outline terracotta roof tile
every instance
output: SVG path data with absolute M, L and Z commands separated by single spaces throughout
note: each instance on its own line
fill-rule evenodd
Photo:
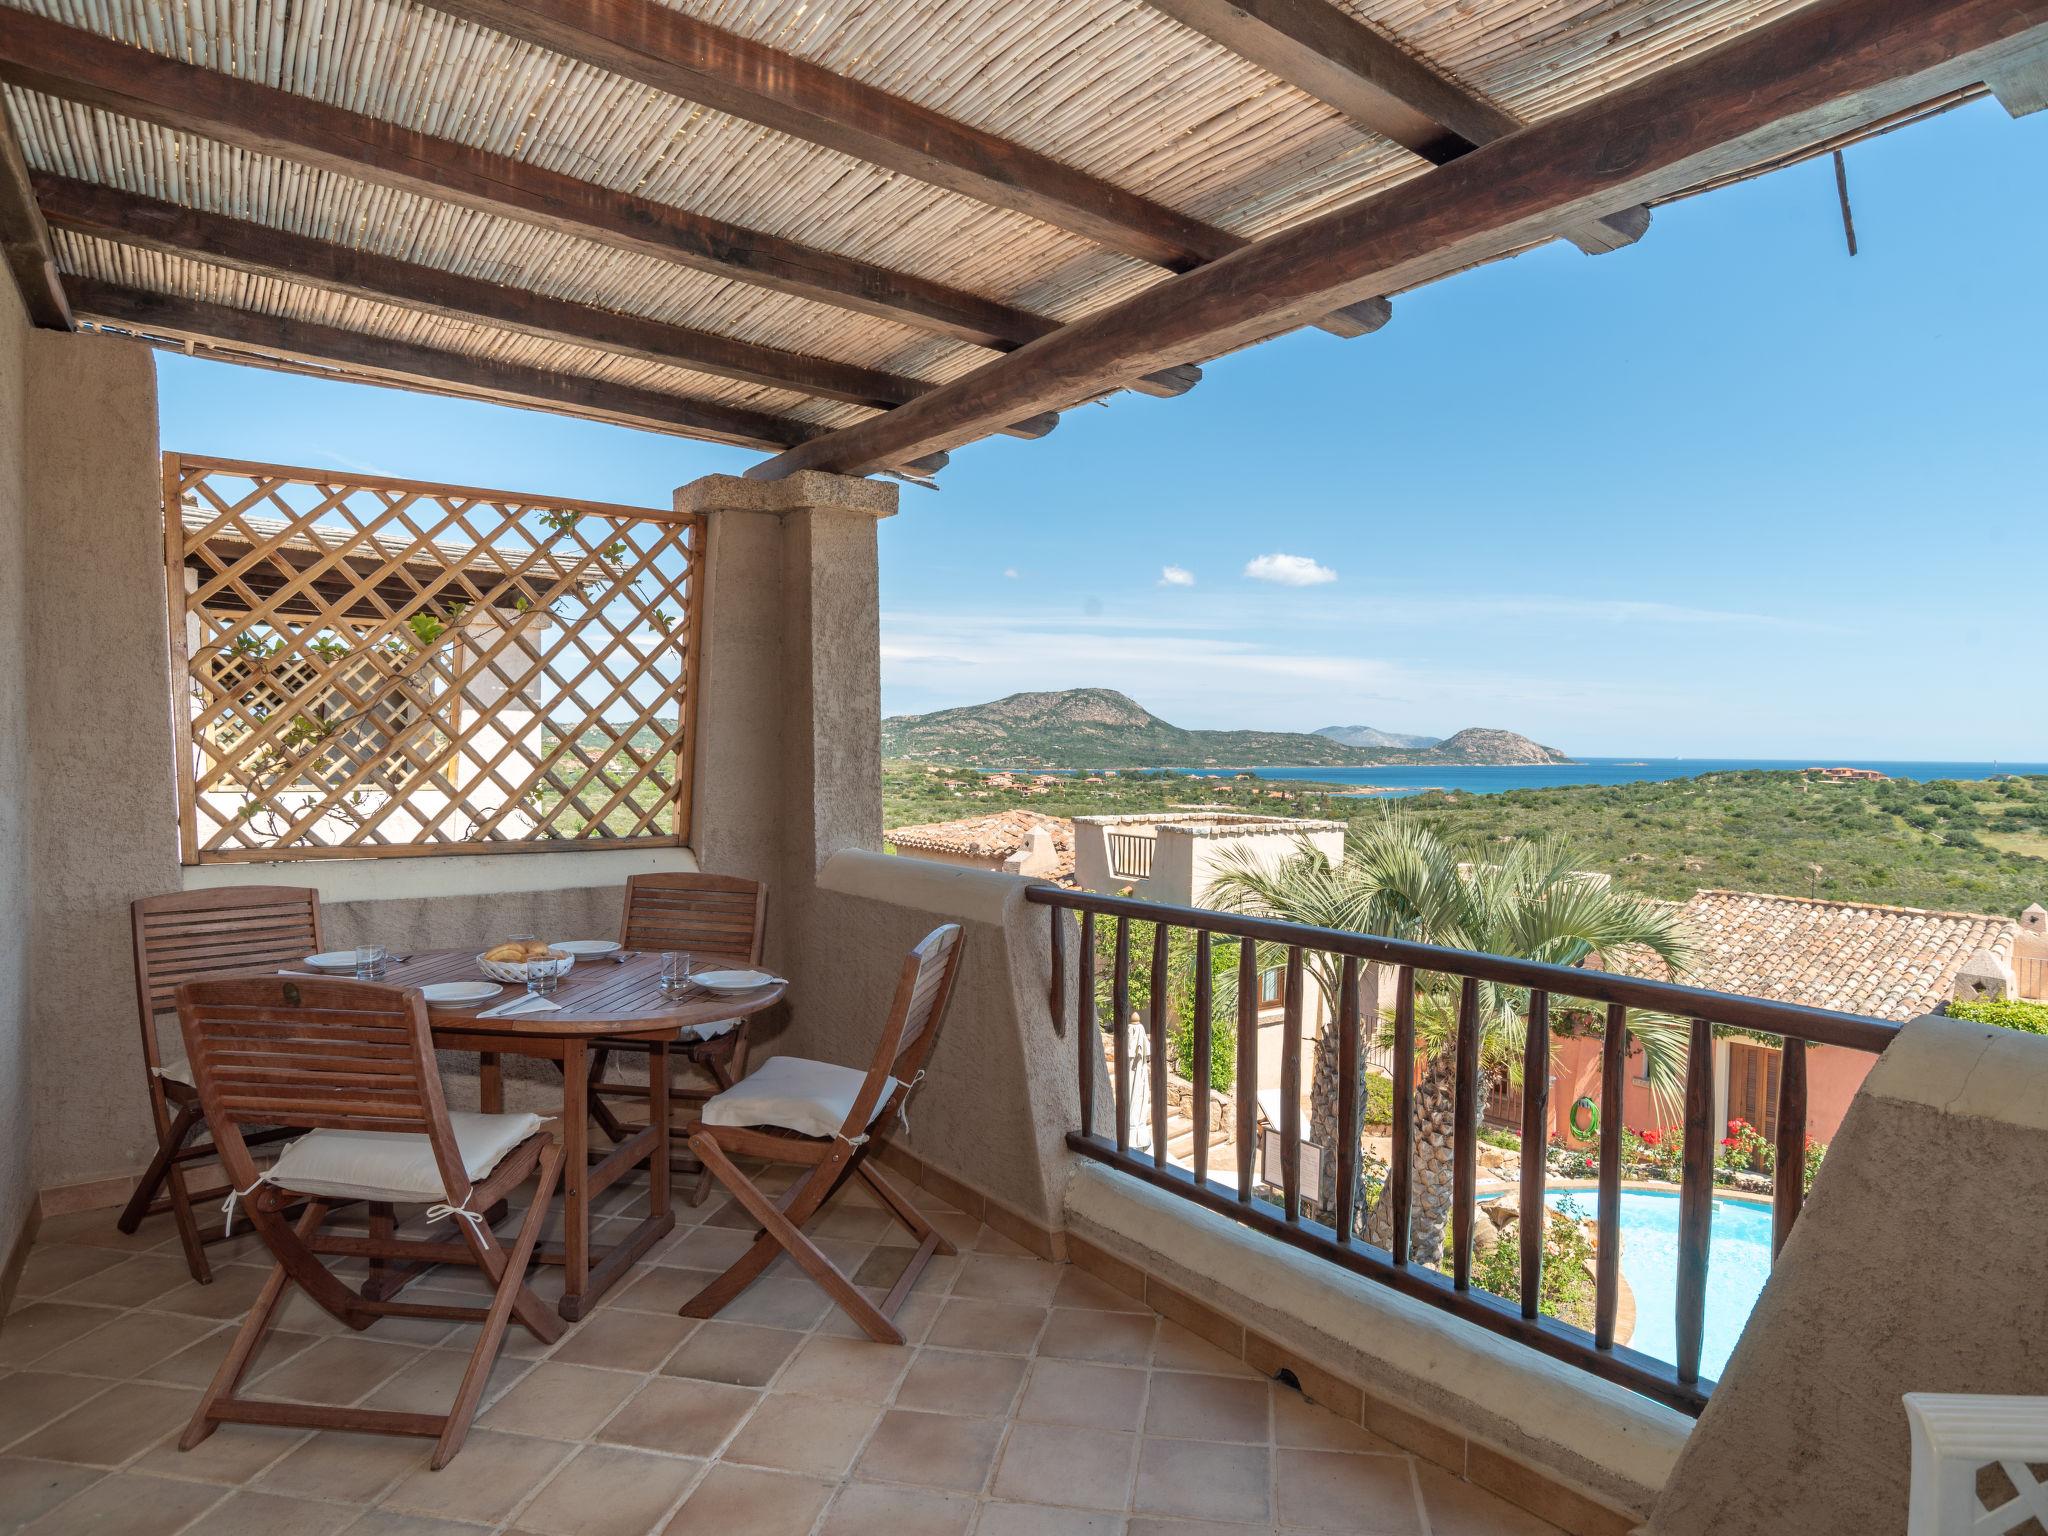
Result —
M 1006 857 L 1020 849 L 1033 828 L 1043 827 L 1050 833 L 1060 864 L 1052 878 L 1064 879 L 1071 875 L 1074 859 L 1072 820 L 1023 809 L 1011 809 L 969 818 L 896 828 L 884 833 L 886 842 L 902 850 L 941 852 L 993 858 Z

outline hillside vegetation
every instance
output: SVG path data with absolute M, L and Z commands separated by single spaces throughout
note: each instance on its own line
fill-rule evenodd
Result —
M 1433 793 L 1390 802 L 1434 823 L 1449 837 L 1472 843 L 1557 832 L 1569 838 L 1590 867 L 1610 872 L 1620 888 L 1680 900 L 1703 888 L 1723 888 L 2012 915 L 2033 901 L 2048 902 L 2048 776 L 1983 782 L 1818 783 L 1790 771 L 1739 771 L 1659 783 L 1551 788 L 1487 795 Z M 1339 820 L 1380 814 L 1380 802 L 1342 793 L 1341 787 L 1151 774 L 1088 783 L 1067 781 L 1040 795 L 984 789 L 977 777 L 893 763 L 884 775 L 885 811 L 889 826 L 969 816 L 1018 804 L 1057 815 L 1154 811 L 1199 804 Z
M 1291 732 L 1190 730 L 1172 725 L 1118 691 L 1093 688 L 1012 695 L 986 704 L 887 718 L 882 723 L 883 757 L 992 769 L 1054 768 L 1073 769 L 1232 766 L 1438 766 L 1570 762 L 1565 755 L 1512 732 L 1483 728 L 1467 729 L 1429 748 L 1353 747 L 1324 735 Z

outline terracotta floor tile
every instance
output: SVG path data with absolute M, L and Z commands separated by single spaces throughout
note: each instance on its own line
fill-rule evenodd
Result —
M 1270 1451 L 1260 1447 L 1148 1438 L 1140 1448 L 1138 1476 L 1132 1507 L 1138 1513 L 1245 1521 L 1265 1521 L 1271 1518 L 1269 1502 Z
M 1019 1420 L 1121 1431 L 1138 1430 L 1148 1390 L 1148 1372 L 1138 1369 L 1043 1358 L 1031 1362 L 1030 1375 L 1015 1414 Z
M 703 1462 L 607 1446 L 585 1446 L 517 1516 L 520 1530 L 552 1536 L 641 1536 L 655 1528 L 704 1469 Z
M 834 1489 L 829 1482 L 797 1475 L 721 1465 L 711 1469 L 665 1528 L 664 1536 L 793 1536 L 808 1536 Z
M 24 1265 L 16 1287 L 16 1296 L 23 1299 L 44 1297 L 111 1266 L 124 1262 L 125 1256 L 120 1250 L 38 1241 Z
M 1003 1417 L 1009 1414 L 1025 1374 L 1027 1362 L 1019 1356 L 921 1349 L 897 1389 L 895 1406 L 963 1415 Z
M 66 1243 L 137 1252 L 157 1247 L 176 1238 L 175 1222 L 169 1212 L 145 1218 L 134 1235 L 121 1233 L 116 1224 L 119 1211 L 113 1207 L 70 1212 L 49 1217 L 38 1223 L 37 1246 L 47 1243 Z
M 589 1318 L 553 1351 L 551 1361 L 644 1372 L 656 1369 L 700 1324 L 697 1320 L 662 1314 L 625 1312 L 607 1309 Z
M 234 1492 L 225 1502 L 207 1513 L 203 1526 L 203 1536 L 332 1536 L 354 1520 L 359 1512 L 349 1506 L 303 1500 L 247 1489 Z
M 1102 1512 L 1057 1508 L 1041 1505 L 990 1501 L 983 1504 L 980 1519 L 974 1530 L 974 1536 L 1121 1536 L 1125 1528 L 1124 1518 L 1120 1515 Z
M 215 1270 L 213 1280 L 204 1286 L 186 1278 L 183 1283 L 151 1300 L 150 1309 L 237 1323 L 247 1315 L 267 1277 L 266 1269 L 244 1265 L 228 1265 Z
M 607 1443 L 641 1447 L 677 1455 L 708 1457 L 713 1455 L 761 1399 L 759 1391 L 695 1380 L 657 1376 L 648 1380 L 646 1386 L 597 1432 L 596 1438 Z
M 753 1235 L 741 1229 L 688 1227 L 679 1229 L 652 1255 L 652 1262 L 659 1266 L 691 1268 L 715 1272 L 723 1270 L 743 1256 L 752 1247 Z
M 923 1343 L 945 1300 L 944 1295 L 921 1284 L 902 1303 L 890 1319 L 904 1336 L 907 1345 Z M 844 1311 L 834 1306 L 815 1331 L 830 1336 L 867 1339 L 868 1335 Z M 861 1286 L 862 1293 L 879 1309 L 888 1294 L 882 1287 Z
M 8 1313 L 0 1330 L 0 1368 L 27 1366 L 66 1344 L 115 1321 L 118 1314 L 104 1307 L 91 1307 L 54 1301 L 36 1301 Z
M 604 1312 L 628 1311 L 676 1316 L 680 1308 L 716 1277 L 715 1271 L 673 1267 L 649 1267 L 639 1273 L 638 1277 L 618 1286 L 605 1300 Z
M 1161 1319 L 1151 1358 L 1155 1368 L 1264 1379 L 1257 1371 L 1176 1323 Z
M 1561 1536 L 1556 1527 L 1435 1465 L 1417 1460 L 1414 1464 L 1433 1536 Z
M 1272 1438 L 1268 1398 L 1273 1388 L 1265 1381 L 1186 1373 L 1154 1372 L 1144 1425 L 1146 1435 L 1169 1438 L 1243 1442 L 1265 1444 Z
M 468 1354 L 450 1350 L 430 1350 L 385 1382 L 363 1400 L 363 1406 L 394 1411 L 439 1414 L 446 1413 L 456 1396 L 469 1363 Z M 490 1407 L 532 1369 L 534 1362 L 500 1355 L 494 1363 L 479 1404 L 479 1412 Z
M 189 1419 L 200 1395 L 196 1391 L 153 1384 L 119 1383 L 11 1447 L 13 1455 L 104 1466 L 119 1466 Z
M 1141 1516 L 1132 1518 L 1127 1528 L 1127 1536 L 1269 1536 L 1276 1528 L 1264 1523 L 1217 1522 L 1185 1518 Z
M 879 1410 L 874 1403 L 809 1396 L 777 1391 L 767 1395 L 721 1453 L 721 1460 L 834 1478 L 843 1477 L 877 1419 Z
M 962 1298 L 1003 1302 L 1018 1305 L 1048 1305 L 1061 1276 L 1061 1266 L 1032 1257 L 968 1253 L 961 1256 L 961 1269 L 950 1294 Z
M 1320 1531 L 1395 1536 L 1419 1536 L 1424 1529 L 1417 1504 L 1415 1477 L 1407 1457 L 1350 1454 L 1285 1448 L 1277 1452 L 1274 1479 L 1277 1517 L 1282 1523 Z
M 1051 1313 L 1044 1307 L 959 1299 L 947 1299 L 925 1339 L 926 1344 L 950 1348 L 1025 1354 L 1031 1352 Z
M 776 1381 L 777 1390 L 817 1396 L 847 1398 L 878 1404 L 886 1400 L 909 1366 L 912 1352 L 908 1347 L 882 1344 L 866 1339 L 847 1339 L 826 1335 L 814 1335 L 804 1341 Z
M 966 1536 L 976 1514 L 976 1502 L 967 1496 L 907 1487 L 850 1483 L 839 1491 L 817 1536 Z
M 794 1331 L 759 1327 L 713 1319 L 704 1322 L 661 1367 L 664 1374 L 744 1386 L 766 1386 L 805 1340 L 805 1335 Z
M 535 1366 L 477 1419 L 478 1425 L 488 1429 L 555 1439 L 578 1440 L 589 1438 L 643 1384 L 643 1376 L 547 1361 Z
M 231 1485 L 248 1483 L 308 1438 L 308 1430 L 288 1427 L 228 1424 L 216 1426 L 212 1434 L 190 1451 L 181 1450 L 177 1442 L 183 1428 L 176 1428 L 129 1469 L 148 1474 Z
M 1138 1438 L 1132 1434 L 1076 1427 L 1021 1423 L 1011 1427 L 991 1491 L 1002 1499 L 1112 1510 L 1124 1510 L 1130 1497 Z
M 815 1326 L 832 1306 L 824 1292 L 808 1279 L 763 1278 L 752 1285 L 718 1314 L 721 1320 L 803 1330 Z
M 365 1505 L 375 1500 L 385 1489 L 410 1472 L 426 1464 L 433 1444 L 423 1438 L 365 1435 L 328 1431 L 319 1433 L 275 1463 L 254 1481 L 263 1490 Z
M 491 1527 L 379 1510 L 364 1512 L 355 1522 L 344 1528 L 342 1536 L 483 1536 Z
M 78 1494 L 106 1475 L 102 1469 L 15 1457 L 0 1457 L 0 1530 L 14 1530 Z
M 73 1498 L 57 1506 L 25 1529 L 34 1536 L 170 1536 L 223 1497 L 224 1490 L 217 1486 L 125 1473 L 102 1477 Z
M 381 1507 L 396 1511 L 484 1523 L 500 1522 L 570 1454 L 572 1447 L 559 1443 L 472 1428 L 460 1453 L 445 1468 L 435 1471 L 423 1464 L 405 1477 L 381 1500 Z
M 53 1299 L 73 1303 L 127 1308 L 141 1306 L 168 1292 L 190 1283 L 190 1272 L 182 1259 L 141 1253 L 81 1279 L 61 1291 Z
M 149 1368 L 220 1330 L 218 1324 L 208 1320 L 138 1310 L 114 1315 L 106 1325 L 57 1348 L 36 1362 L 39 1370 L 126 1379 L 146 1372 Z
M 206 1320 L 213 1331 L 192 1345 L 138 1372 L 139 1378 L 179 1385 L 202 1387 L 210 1384 L 235 1335 L 235 1328 L 210 1321 Z M 315 1336 L 299 1333 L 285 1333 L 274 1330 L 266 1335 L 244 1380 L 250 1380 L 290 1360 L 319 1341 Z M 172 1315 L 152 1312 L 141 1315 L 168 1320 Z
M 1082 1270 L 1069 1267 L 1064 1268 L 1052 1297 L 1053 1306 L 1109 1311 L 1143 1313 L 1149 1310 L 1143 1303 Z
M 331 1405 L 350 1405 L 418 1359 L 424 1353 L 415 1346 L 380 1343 L 363 1336 L 326 1338 L 279 1366 L 249 1381 L 244 1391 L 248 1396 Z
M 1152 1351 L 1156 1319 L 1153 1315 L 1055 1308 L 1037 1345 L 1040 1356 L 1125 1365 L 1144 1365 Z
M 986 1481 L 1004 1429 L 1003 1421 L 891 1410 L 883 1417 L 856 1466 L 857 1475 L 864 1480 L 900 1483 L 967 1493 L 978 1492 Z
M 0 1448 L 60 1418 L 90 1398 L 107 1389 L 110 1383 L 104 1380 L 94 1380 L 28 1371 L 0 1379 Z
M 1271 1393 L 1275 1442 L 1278 1446 L 1366 1453 L 1404 1454 L 1400 1447 L 1308 1401 L 1297 1392 L 1276 1384 Z

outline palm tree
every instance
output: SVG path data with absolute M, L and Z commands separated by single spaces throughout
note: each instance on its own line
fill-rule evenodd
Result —
M 1673 909 L 1614 891 L 1602 880 L 1588 878 L 1566 843 L 1551 836 L 1480 850 L 1459 850 L 1414 816 L 1383 809 L 1378 819 L 1347 834 L 1345 857 L 1334 867 L 1309 844 L 1276 865 L 1264 865 L 1246 849 L 1233 850 L 1210 896 L 1222 908 L 1255 915 L 1568 966 L 1633 948 L 1654 954 L 1677 976 L 1690 958 Z M 1414 1261 L 1437 1264 L 1453 1202 L 1457 977 L 1418 972 L 1415 1014 L 1417 1035 L 1428 1056 L 1415 1093 L 1410 1253 Z M 1526 1036 L 1527 990 L 1483 982 L 1479 988 L 1482 1076 L 1475 1100 L 1483 1118 L 1488 1071 L 1499 1067 L 1518 1077 Z M 1325 1000 L 1324 1021 L 1318 1030 L 1311 1136 L 1323 1146 L 1336 1146 L 1336 1042 L 1331 1038 L 1341 969 L 1337 956 L 1311 952 L 1303 960 Z M 1681 1096 L 1686 1046 L 1685 1025 L 1667 1016 L 1632 1013 L 1629 1031 L 1644 1047 L 1651 1092 L 1663 1105 L 1675 1105 Z M 1367 1237 L 1383 1246 L 1391 1243 L 1391 1206 L 1383 1191 L 1367 1219 Z

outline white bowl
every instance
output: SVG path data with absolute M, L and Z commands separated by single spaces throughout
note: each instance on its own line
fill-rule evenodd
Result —
M 488 977 L 497 981 L 522 985 L 533 976 L 548 974 L 550 968 L 557 977 L 568 975 L 575 962 L 575 955 L 558 950 L 551 950 L 548 959 L 522 962 L 502 962 L 490 960 L 480 953 L 477 957 L 478 968 Z

